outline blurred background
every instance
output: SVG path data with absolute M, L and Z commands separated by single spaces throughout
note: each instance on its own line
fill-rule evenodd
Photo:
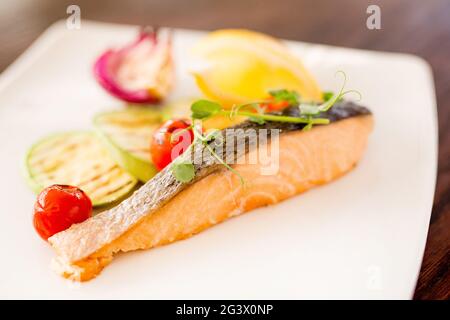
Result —
M 450 0 L 444 0 L 306 0 L 229 0 L 225 1 L 203 0 L 126 0 L 97 1 L 35 0 L 1 0 L 0 8 L 0 72 L 7 68 L 52 22 L 67 18 L 66 8 L 72 3 L 81 7 L 81 19 L 140 25 L 155 25 L 205 30 L 233 27 L 254 29 L 280 38 L 364 49 L 403 52 L 419 55 L 430 63 L 435 79 L 439 118 L 439 174 L 428 240 L 421 272 L 415 295 L 417 299 L 435 298 L 450 299 L 449 245 L 450 239 L 450 135 Z M 366 27 L 367 9 L 372 3 L 381 7 L 381 30 L 370 30 Z

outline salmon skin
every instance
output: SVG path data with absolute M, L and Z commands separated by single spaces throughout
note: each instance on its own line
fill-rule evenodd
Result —
M 263 124 L 247 121 L 232 128 L 239 129 L 279 129 L 280 166 L 279 173 L 269 176 L 261 176 L 258 164 L 236 164 L 232 166 L 251 185 L 243 186 L 237 176 L 225 168 L 211 154 L 200 149 L 200 153 L 193 151 L 190 156 L 194 159 L 195 179 L 189 183 L 182 183 L 176 180 L 168 166 L 145 184 L 130 197 L 118 205 L 49 238 L 50 243 L 58 255 L 53 261 L 53 268 L 63 276 L 72 280 L 85 281 L 97 276 L 106 265 L 110 263 L 116 253 L 150 248 L 186 238 L 222 221 L 255 208 L 275 203 L 335 179 L 352 169 L 362 156 L 373 124 L 372 114 L 368 109 L 349 102 L 340 102 L 319 117 L 329 119 L 331 123 L 327 125 L 318 125 L 307 131 L 302 131 L 304 125 L 281 122 L 267 122 Z M 220 155 L 224 159 L 237 160 L 236 148 L 227 148 L 226 139 Z M 259 150 L 249 139 L 237 139 L 245 144 L 245 153 L 249 155 Z M 283 113 L 293 116 L 298 116 L 298 108 L 289 108 Z M 269 138 L 272 130 L 265 130 Z

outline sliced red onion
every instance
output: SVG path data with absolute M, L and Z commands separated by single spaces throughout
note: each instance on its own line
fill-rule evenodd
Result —
M 169 33 L 164 39 L 160 39 L 159 35 L 153 30 L 149 31 L 143 30 L 139 35 L 138 39 L 132 43 L 121 49 L 115 50 L 109 50 L 102 54 L 97 60 L 94 65 L 94 73 L 97 80 L 109 93 L 118 98 L 131 103 L 156 103 L 165 98 L 171 89 L 174 81 L 174 69 L 171 48 L 171 37 Z

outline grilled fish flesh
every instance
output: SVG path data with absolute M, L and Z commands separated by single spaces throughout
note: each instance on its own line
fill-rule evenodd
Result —
M 247 121 L 235 127 L 235 129 L 266 129 L 270 144 L 270 129 L 279 129 L 279 171 L 271 175 L 261 175 L 260 164 L 239 163 L 231 165 L 247 183 L 243 185 L 238 176 L 223 166 L 213 157 L 203 152 L 200 159 L 197 151 L 193 153 L 195 168 L 195 179 L 189 183 L 182 183 L 176 180 L 168 166 L 128 198 L 118 205 L 66 230 L 52 236 L 49 241 L 58 255 L 52 263 L 57 272 L 67 278 L 79 281 L 86 281 L 98 275 L 105 266 L 109 264 L 116 253 L 151 248 L 187 238 L 229 218 L 262 206 L 271 205 L 320 185 L 331 181 L 341 176 L 353 168 L 363 155 L 369 135 L 373 126 L 373 117 L 368 109 L 349 102 L 340 102 L 320 117 L 328 118 L 332 123 L 325 125 L 318 125 L 307 131 L 301 129 L 305 126 L 301 124 L 270 122 L 262 124 Z M 237 160 L 236 148 L 229 148 L 225 139 L 221 158 Z M 247 139 L 242 139 L 247 157 L 258 151 L 259 147 Z M 295 116 L 298 108 L 291 108 L 284 112 Z

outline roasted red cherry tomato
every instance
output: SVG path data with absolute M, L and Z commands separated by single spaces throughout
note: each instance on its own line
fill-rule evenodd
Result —
M 181 119 L 171 119 L 164 123 L 159 129 L 154 132 L 151 143 L 151 149 L 150 147 L 152 161 L 158 170 L 162 170 L 177 157 L 183 153 L 191 144 L 194 137 L 192 129 L 185 130 L 191 125 L 188 121 Z M 173 133 L 176 136 L 172 137 Z
M 38 195 L 37 200 L 34 206 L 34 215 L 33 220 L 34 226 L 39 235 L 45 240 L 59 232 L 67 229 L 73 224 L 82 222 L 92 216 L 92 203 L 88 196 L 80 189 L 76 187 L 65 185 L 53 185 L 46 188 Z

